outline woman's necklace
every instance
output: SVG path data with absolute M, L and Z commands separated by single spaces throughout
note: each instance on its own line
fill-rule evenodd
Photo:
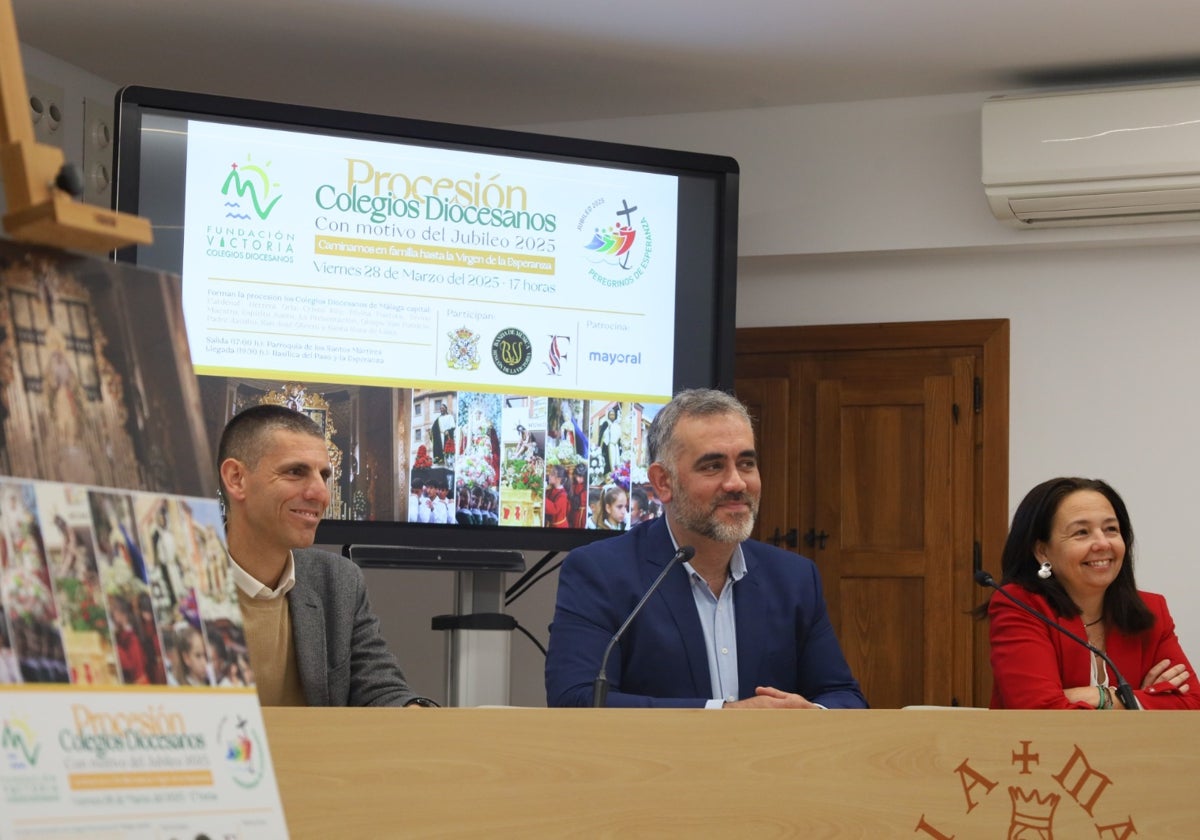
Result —
M 1102 620 L 1103 616 L 1102 616 L 1091 622 L 1084 622 L 1084 627 L 1089 627 L 1093 626 L 1097 624 Z

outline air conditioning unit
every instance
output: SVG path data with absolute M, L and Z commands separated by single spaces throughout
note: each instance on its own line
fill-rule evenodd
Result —
M 1004 222 L 1022 228 L 1120 224 L 1200 219 L 1200 84 L 1180 84 L 1019 97 L 996 97 L 985 102 L 982 111 L 982 179 L 993 214 Z

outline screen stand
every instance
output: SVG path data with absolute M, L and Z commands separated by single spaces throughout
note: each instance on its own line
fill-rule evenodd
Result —
M 524 556 L 518 551 L 491 549 L 469 549 L 350 544 L 343 546 L 343 554 L 362 568 L 455 571 L 454 614 L 433 617 L 432 628 L 450 633 L 447 655 L 447 705 L 454 706 L 509 705 L 510 689 L 509 663 L 512 631 L 517 625 L 515 619 L 502 613 L 505 599 L 504 576 L 506 572 L 525 572 Z
M 502 613 L 505 590 L 502 571 L 457 571 L 456 575 L 455 614 L 433 617 L 432 628 L 450 632 L 447 650 L 447 704 L 454 707 L 510 705 L 510 667 L 511 631 L 516 625 L 515 619 Z

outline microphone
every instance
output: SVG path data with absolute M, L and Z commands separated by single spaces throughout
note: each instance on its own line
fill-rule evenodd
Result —
M 605 648 L 599 670 L 593 686 L 593 708 L 605 707 L 608 690 L 608 682 L 606 672 L 607 663 L 616 644 L 651 596 L 659 587 L 673 567 L 679 563 L 688 561 L 696 554 L 693 546 L 683 546 L 678 549 L 664 568 L 613 635 Z
M 1116 693 L 1127 710 L 1140 710 L 1131 687 L 1121 674 L 1108 655 L 1085 639 L 1080 637 L 1015 597 L 1000 587 L 987 571 L 980 569 L 974 573 L 975 582 L 982 586 L 991 588 L 1050 627 L 1058 631 L 1083 646 L 1095 655 L 1099 656 L 1112 671 L 1117 681 Z

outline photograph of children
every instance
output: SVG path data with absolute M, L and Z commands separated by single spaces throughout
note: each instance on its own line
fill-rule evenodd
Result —
M 455 505 L 459 504 L 465 489 L 471 507 L 469 516 L 471 524 L 497 524 L 499 520 L 498 501 L 501 449 L 498 430 L 501 419 L 502 398 L 494 393 L 460 392 L 458 396 L 457 436 L 458 440 L 455 475 Z M 457 514 L 453 513 L 452 521 L 459 521 Z M 436 522 L 437 510 L 435 503 L 434 514 Z
M 37 510 L 36 494 L 32 483 L 0 482 L 0 570 L 0 601 L 3 605 L 12 648 L 15 654 L 23 683 L 68 683 L 70 678 L 58 618 Z
M 491 503 L 492 491 L 459 485 L 455 499 L 455 522 L 460 525 L 498 524 L 498 517 L 495 513 L 496 505 Z
M 508 396 L 503 398 L 502 422 L 503 434 L 500 491 L 500 525 L 530 527 L 542 525 L 546 467 L 543 455 L 546 438 L 545 427 L 548 401 L 546 397 Z
M 150 601 L 146 561 L 134 531 L 128 494 L 96 491 L 88 495 L 87 509 L 100 551 L 96 560 L 111 625 L 111 632 L 117 655 L 118 669 L 121 683 L 128 685 L 166 685 L 165 663 L 159 634 L 153 614 L 141 608 Z
M 200 620 L 204 633 L 210 679 L 215 685 L 241 687 L 253 685 L 253 673 L 249 664 L 242 613 L 238 604 L 237 589 L 229 562 L 220 507 L 216 500 L 195 500 L 178 502 L 178 510 L 190 530 L 193 564 L 197 571 L 197 598 Z
M 587 481 L 587 464 L 579 461 L 571 470 L 567 486 L 569 510 L 568 516 L 571 528 L 586 528 L 591 514 L 591 509 L 589 505 L 589 491 Z
M 589 499 L 591 514 L 586 525 L 588 529 L 624 531 L 628 525 L 629 492 L 624 488 L 616 484 L 607 484 L 600 487 L 589 488 Z
M 166 685 L 165 663 L 161 645 L 151 616 L 147 617 L 140 610 L 139 600 L 145 592 L 144 587 L 124 586 L 108 595 L 108 607 L 113 625 L 113 633 L 117 648 L 122 683 L 128 685 Z
M 632 403 L 631 408 L 634 421 L 631 425 L 633 437 L 630 458 L 630 490 L 627 527 L 631 528 L 641 522 L 661 516 L 663 508 L 648 479 L 649 457 L 647 443 L 650 424 L 663 406 L 659 404 Z
M 229 663 L 224 672 L 218 676 L 218 687 L 250 687 L 255 685 L 254 673 L 249 661 L 249 656 L 243 640 L 241 647 L 229 649 Z
M 414 454 L 409 474 L 409 496 L 406 514 L 407 521 L 436 524 L 453 524 L 456 520 L 455 499 L 451 492 L 454 485 L 454 469 L 458 444 L 456 438 L 458 394 L 452 391 L 414 391 L 412 401 L 412 430 L 410 450 Z
M 112 642 L 111 627 L 97 561 L 92 519 L 86 489 L 77 485 L 38 483 L 35 487 L 44 545 L 60 620 L 60 627 L 72 683 L 87 685 L 115 685 L 119 683 L 117 659 Z
M 646 483 L 645 485 L 634 485 L 630 491 L 627 519 L 627 527 L 631 528 L 643 522 L 660 517 L 663 511 L 662 505 L 651 487 Z
M 585 528 L 589 516 L 588 501 L 588 478 L 587 455 L 589 447 L 587 436 L 579 419 L 585 416 L 587 402 L 582 400 L 555 397 L 548 400 L 547 409 L 545 458 L 547 473 L 547 499 L 553 485 L 559 481 L 560 472 L 555 467 L 561 467 L 561 486 L 565 489 L 567 504 L 567 524 L 562 526 L 553 523 L 548 502 L 544 517 L 548 527 Z M 554 492 L 555 500 L 560 496 Z
M 569 473 L 566 467 L 560 464 L 547 465 L 546 472 L 546 484 L 544 500 L 544 526 L 552 528 L 565 528 L 570 527 L 569 517 L 570 505 L 568 494 Z
M 213 685 L 208 650 L 203 633 L 200 628 L 185 622 L 175 629 L 173 635 L 175 656 L 178 660 L 178 675 L 176 684 L 185 686 L 196 687 Z
M 241 624 L 232 622 L 228 619 L 221 619 L 205 623 L 205 641 L 209 658 L 208 665 L 208 674 L 213 683 L 220 687 L 245 687 L 253 685 L 253 672 L 250 666 L 243 628 Z

